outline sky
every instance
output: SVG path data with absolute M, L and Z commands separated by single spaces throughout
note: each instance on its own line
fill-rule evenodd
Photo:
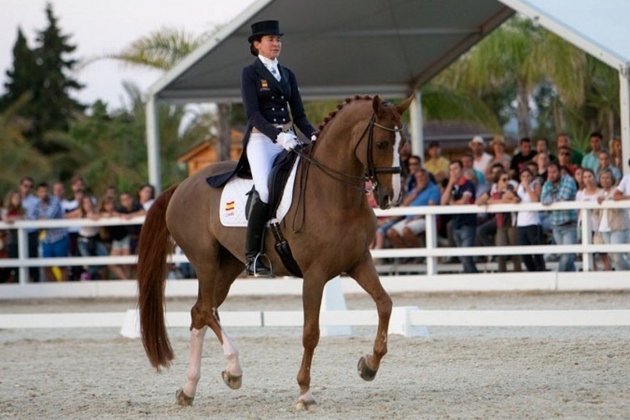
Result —
M 4 84 L 7 80 L 6 71 L 12 68 L 12 51 L 17 35 L 17 27 L 21 27 L 30 47 L 34 47 L 36 33 L 47 26 L 45 11 L 46 3 L 50 2 L 63 34 L 70 35 L 70 40 L 77 48 L 71 57 L 79 60 L 121 51 L 135 40 L 165 27 L 183 30 L 198 35 L 228 22 L 247 8 L 255 0 L 109 0 L 103 1 L 81 0 L 0 0 L 0 92 L 5 93 Z M 99 60 L 79 70 L 73 76 L 86 86 L 74 95 L 81 103 L 90 104 L 101 98 L 113 109 L 125 106 L 127 101 L 122 82 L 133 82 L 144 92 L 162 76 L 161 72 L 130 67 L 113 60 Z

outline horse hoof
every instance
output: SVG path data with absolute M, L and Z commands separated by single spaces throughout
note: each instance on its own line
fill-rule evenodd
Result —
M 359 360 L 357 367 L 358 372 L 361 378 L 367 381 L 371 381 L 375 378 L 377 371 L 369 367 L 367 363 L 367 356 L 362 356 Z
M 226 385 L 230 388 L 235 390 L 240 388 L 242 384 L 242 375 L 233 375 L 227 371 L 222 371 L 222 378 Z
M 195 397 L 190 397 L 185 394 L 183 390 L 184 389 L 180 389 L 176 392 L 176 396 L 177 404 L 181 406 L 192 406 L 193 401 Z
M 314 408 L 317 404 L 315 400 L 311 399 L 312 400 L 298 400 L 295 407 L 297 411 L 308 411 Z

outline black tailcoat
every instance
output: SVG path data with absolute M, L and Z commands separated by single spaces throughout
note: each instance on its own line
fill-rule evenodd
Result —
M 282 131 L 275 125 L 282 125 L 292 122 L 305 135 L 309 138 L 315 131 L 306 116 L 295 76 L 291 70 L 278 64 L 281 75 L 281 81 L 277 80 L 258 58 L 254 62 L 243 69 L 241 76 L 241 93 L 243 102 L 248 120 L 243 141 L 243 150 L 234 172 L 210 177 L 208 181 L 211 186 L 221 187 L 236 173 L 249 173 L 249 167 L 246 155 L 246 149 L 251 132 L 254 127 L 275 142 L 277 136 Z

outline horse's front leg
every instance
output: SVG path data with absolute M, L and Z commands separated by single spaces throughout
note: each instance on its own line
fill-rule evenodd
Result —
M 379 368 L 381 360 L 387 352 L 388 327 L 392 309 L 392 302 L 390 297 L 382 286 L 371 257 L 368 253 L 361 263 L 347 273 L 373 298 L 376 305 L 379 319 L 376 337 L 374 342 L 373 353 L 360 358 L 357 368 L 359 374 L 364 380 L 369 381 L 373 380 Z
M 303 345 L 304 351 L 302 360 L 297 377 L 297 381 L 300 388 L 300 394 L 296 406 L 297 410 L 307 410 L 312 406 L 317 404 L 310 390 L 310 384 L 311 378 L 310 373 L 314 351 L 318 343 L 320 334 L 319 323 L 319 317 L 322 297 L 325 280 L 317 281 L 311 277 L 305 276 L 303 283 L 303 310 L 304 314 L 303 337 Z

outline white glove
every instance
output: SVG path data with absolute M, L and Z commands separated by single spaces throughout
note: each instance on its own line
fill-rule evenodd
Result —
M 282 132 L 276 137 L 276 142 L 282 146 L 285 150 L 289 151 L 294 149 L 298 144 L 297 136 L 289 132 Z

